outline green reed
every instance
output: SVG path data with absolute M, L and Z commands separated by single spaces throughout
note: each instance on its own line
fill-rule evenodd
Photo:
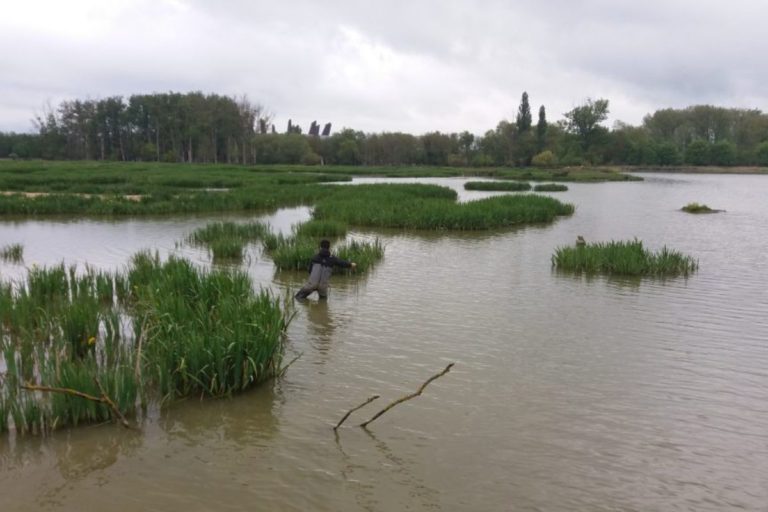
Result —
M 296 237 L 307 238 L 307 237 L 322 238 L 338 238 L 346 236 L 347 232 L 347 225 L 341 222 L 330 220 L 312 220 L 293 226 L 293 232 Z
M 706 205 L 695 202 L 692 202 L 682 207 L 681 210 L 688 213 L 697 214 L 702 214 L 717 213 L 722 210 L 713 209 Z
M 280 300 L 265 292 L 254 292 L 249 276 L 240 272 L 203 272 L 185 260 L 172 258 L 162 264 L 158 256 L 140 252 L 133 259 L 126 275 L 101 273 L 89 269 L 80 275 L 71 267 L 33 268 L 19 283 L 0 283 L 0 357 L 6 369 L 0 387 L 0 433 L 12 425 L 17 434 L 38 434 L 66 426 L 110 420 L 114 412 L 103 404 L 66 394 L 23 390 L 20 386 L 26 383 L 77 390 L 97 397 L 101 395 L 96 378 L 124 415 L 131 416 L 149 401 L 193 395 L 225 395 L 240 391 L 276 374 L 281 360 L 283 335 L 289 317 Z
M 552 257 L 552 266 L 559 270 L 592 273 L 602 273 L 615 275 L 652 276 L 687 276 L 698 269 L 698 261 L 691 257 L 664 247 L 660 251 L 654 252 L 645 249 L 640 240 L 631 241 L 613 241 L 606 243 L 596 243 L 573 247 L 558 247 Z
M 0 248 L 0 259 L 8 262 L 15 263 L 19 263 L 23 262 L 23 245 L 19 244 L 10 244 Z
M 154 333 L 146 347 L 145 364 L 163 395 L 171 398 L 190 394 L 225 395 L 240 391 L 273 375 L 281 359 L 282 337 L 287 321 L 279 300 L 267 292 L 254 293 L 249 276 L 243 272 L 218 270 L 204 273 L 185 260 L 170 258 L 165 264 L 143 254 L 135 260 L 128 277 L 135 288 L 137 314 L 148 321 Z
M 555 183 L 546 183 L 542 184 L 538 184 L 534 186 L 533 190 L 536 192 L 560 192 L 569 190 L 566 185 Z
M 573 205 L 561 203 L 550 197 L 535 195 L 504 195 L 463 203 L 455 203 L 455 192 L 441 187 L 392 185 L 383 187 L 375 186 L 337 187 L 338 191 L 332 197 L 318 201 L 313 214 L 315 219 L 329 219 L 342 221 L 358 226 L 440 230 L 480 230 L 512 226 L 521 224 L 550 222 L 560 215 L 570 215 L 574 210 Z
M 187 237 L 187 241 L 195 245 L 207 246 L 212 252 L 214 260 L 229 260 L 238 261 L 242 259 L 245 246 L 250 242 L 262 238 L 267 234 L 268 230 L 265 224 L 257 222 L 242 224 L 231 222 L 215 222 L 198 229 Z
M 492 191 L 526 191 L 531 190 L 531 186 L 528 182 L 508 181 L 469 181 L 464 184 L 465 190 Z

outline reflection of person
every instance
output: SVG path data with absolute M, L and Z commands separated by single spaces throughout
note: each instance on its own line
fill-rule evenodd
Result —
M 308 270 L 310 275 L 308 280 L 300 290 L 296 293 L 295 298 L 300 300 L 305 299 L 316 290 L 321 298 L 327 298 L 328 292 L 328 283 L 334 267 L 349 268 L 355 268 L 357 264 L 338 258 L 330 253 L 330 243 L 327 239 L 320 242 L 320 249 L 318 253 L 314 255 L 309 265 Z

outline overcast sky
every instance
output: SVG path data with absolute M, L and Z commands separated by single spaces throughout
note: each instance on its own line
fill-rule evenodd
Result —
M 543 103 L 552 122 L 589 97 L 610 99 L 611 120 L 639 124 L 645 114 L 658 109 L 705 103 L 768 110 L 768 38 L 765 34 L 768 3 L 762 0 L 406 0 L 0 0 L 0 131 L 31 131 L 31 118 L 47 104 L 57 105 L 60 101 L 141 93 L 194 90 L 246 96 L 269 109 L 281 131 L 290 117 L 306 129 L 311 120 L 373 132 L 486 131 L 503 119 L 514 119 L 522 91 L 528 91 L 534 113 Z

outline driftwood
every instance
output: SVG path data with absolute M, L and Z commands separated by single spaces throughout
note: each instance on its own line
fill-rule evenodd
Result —
M 111 409 L 116 418 L 118 418 L 123 426 L 130 429 L 132 428 L 125 417 L 114 402 L 107 395 L 98 379 L 93 378 L 100 391 L 101 396 L 99 397 L 69 388 L 62 388 L 29 384 L 21 385 L 20 388 L 32 391 L 50 392 L 65 394 L 105 404 Z
M 348 418 L 352 413 L 360 409 L 366 405 L 379 398 L 379 395 L 374 395 L 369 398 L 363 403 L 359 405 L 347 412 L 344 416 L 333 428 L 335 432 Z
M 449 363 L 443 371 L 431 377 L 421 385 L 417 391 L 411 394 L 402 397 L 392 402 L 367 421 L 358 426 L 365 428 L 369 424 L 394 407 L 399 404 L 421 395 L 425 388 L 433 381 L 449 372 L 454 365 L 454 363 Z

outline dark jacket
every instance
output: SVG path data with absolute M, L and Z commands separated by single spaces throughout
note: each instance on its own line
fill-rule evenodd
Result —
M 310 274 L 309 282 L 313 285 L 326 285 L 332 272 L 333 267 L 350 268 L 352 263 L 332 255 L 328 249 L 321 249 L 318 253 L 314 255 L 308 267 L 308 271 Z

